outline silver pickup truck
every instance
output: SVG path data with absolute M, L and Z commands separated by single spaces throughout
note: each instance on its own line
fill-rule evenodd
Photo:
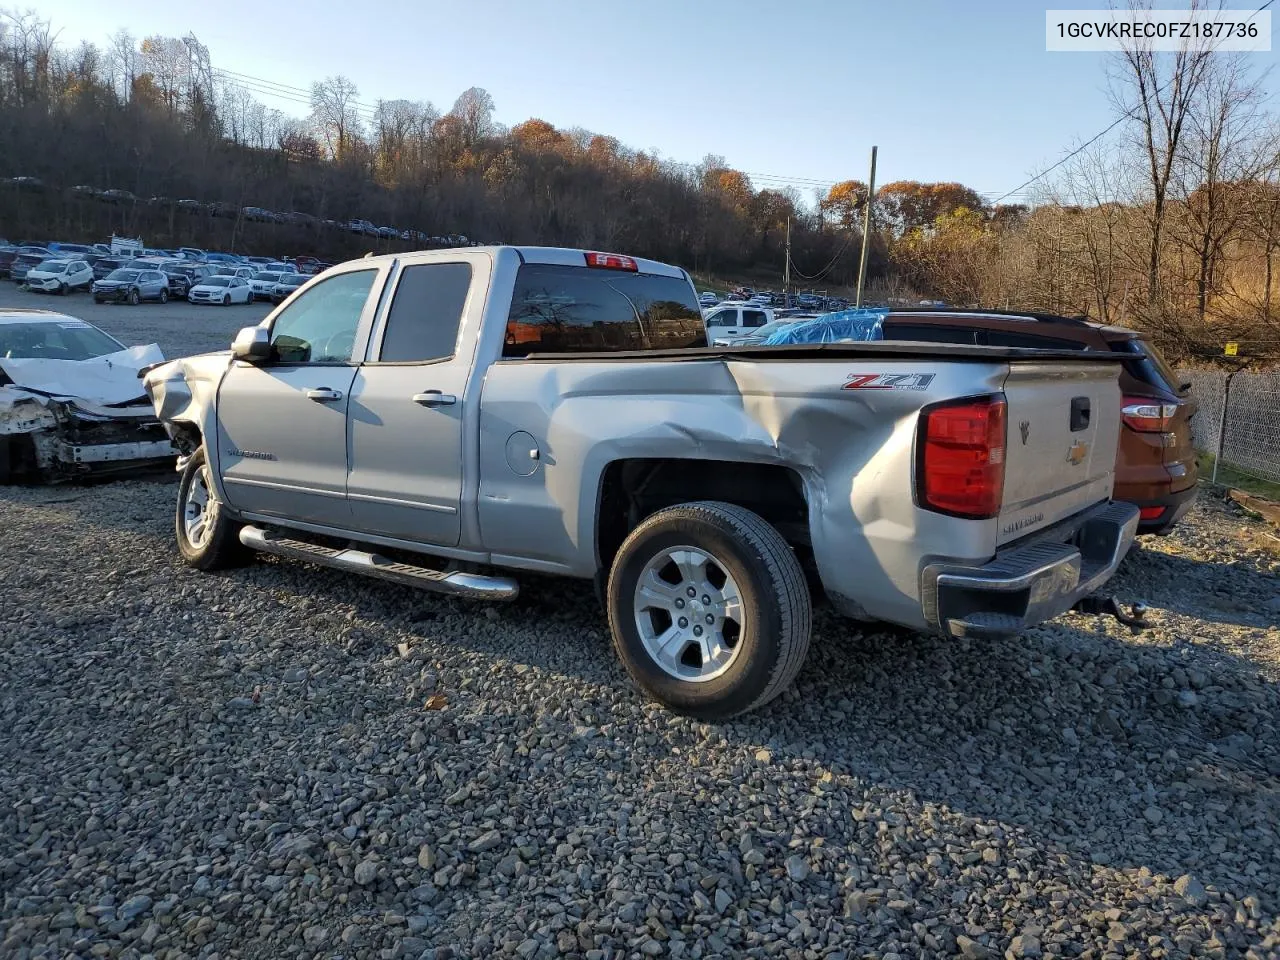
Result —
M 616 652 L 639 686 L 672 709 L 712 720 L 769 702 L 795 678 L 810 643 L 811 595 L 823 594 L 841 614 L 955 636 L 1009 635 L 1066 611 L 1108 581 L 1132 543 L 1138 510 L 1110 500 L 1120 418 L 1116 363 L 1090 354 L 887 342 L 708 349 L 695 290 L 683 269 L 641 259 L 569 249 L 494 246 L 377 257 L 341 264 L 312 279 L 224 352 L 168 362 L 147 372 L 144 386 L 182 454 L 175 534 L 182 557 L 200 570 L 230 566 L 256 550 L 464 597 L 511 600 L 520 570 L 593 579 L 607 611 Z

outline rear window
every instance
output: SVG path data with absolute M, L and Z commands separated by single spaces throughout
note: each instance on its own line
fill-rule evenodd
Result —
M 520 357 L 541 353 L 591 353 L 699 347 L 707 345 L 701 311 L 689 282 L 679 278 L 564 265 L 528 264 L 520 266 L 508 320 L 503 357 Z
M 1048 336 L 1040 332 L 1025 332 L 992 329 L 984 331 L 987 345 L 994 347 L 1065 350 L 1085 350 L 1088 345 L 1080 340 Z
M 894 341 L 917 341 L 973 345 L 977 343 L 977 332 L 974 328 L 947 324 L 921 324 L 903 323 L 887 320 L 882 327 L 884 339 Z
M 1147 383 L 1175 395 L 1181 395 L 1182 380 L 1153 344 L 1138 338 L 1111 341 L 1111 346 L 1114 351 L 1133 355 L 1132 359 L 1126 359 L 1123 364 L 1126 371 L 1132 377 L 1140 382 Z

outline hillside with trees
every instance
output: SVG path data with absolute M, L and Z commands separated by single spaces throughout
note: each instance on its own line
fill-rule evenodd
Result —
M 495 103 L 484 89 L 466 89 L 446 111 L 419 99 L 363 102 L 355 82 L 336 75 L 297 89 L 219 70 L 196 36 L 136 38 L 122 31 L 98 44 L 60 45 L 55 26 L 33 13 L 0 12 L 0 177 L 39 177 L 43 190 L 0 184 L 0 232 L 13 240 L 142 232 L 150 243 L 349 256 L 368 250 L 370 241 L 338 231 L 185 215 L 172 202 L 187 197 L 238 211 L 246 204 L 340 221 L 358 217 L 431 235 L 462 234 L 486 242 L 553 244 L 616 250 L 678 263 L 701 276 L 752 277 L 776 287 L 781 282 L 787 225 L 791 224 L 793 281 L 804 287 L 838 287 L 855 281 L 867 185 L 851 178 L 807 199 L 794 189 L 756 189 L 749 176 L 713 155 L 692 166 L 628 147 L 606 133 L 558 128 L 536 117 L 507 128 L 495 122 Z M 872 297 L 1073 313 L 1150 330 L 1173 355 L 1220 353 L 1222 339 L 1243 339 L 1260 352 L 1280 352 L 1275 270 L 1280 233 L 1280 136 L 1244 57 L 1203 51 L 1156 55 L 1135 51 L 1117 58 L 1111 80 L 1119 118 L 1112 134 L 1075 151 L 1032 187 L 1033 204 L 991 204 L 963 183 L 890 182 L 876 189 L 869 269 Z M 110 205 L 88 202 L 72 187 L 129 190 L 140 202 Z M 266 107 L 254 94 L 297 102 L 297 118 Z

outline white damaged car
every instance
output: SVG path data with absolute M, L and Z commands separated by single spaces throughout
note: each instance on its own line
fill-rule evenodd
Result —
M 51 311 L 0 308 L 0 483 L 40 481 L 56 482 L 93 474 L 124 472 L 150 467 L 171 468 L 177 453 L 146 397 L 139 372 L 165 359 L 156 344 L 129 348 L 84 320 Z
M 30 290 L 64 295 L 77 290 L 89 290 L 94 280 L 93 268 L 85 261 L 77 259 L 56 259 L 52 258 L 43 261 L 29 270 L 25 279 L 25 284 Z

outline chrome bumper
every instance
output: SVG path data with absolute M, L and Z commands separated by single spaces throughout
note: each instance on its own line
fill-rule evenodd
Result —
M 1112 577 L 1133 543 L 1139 521 L 1139 508 L 1129 503 L 1108 502 L 998 553 L 992 561 L 976 567 L 943 562 L 927 566 L 922 573 L 922 597 L 926 618 L 937 631 L 949 637 L 1009 636 L 1069 611 L 1079 600 L 1097 591 Z

